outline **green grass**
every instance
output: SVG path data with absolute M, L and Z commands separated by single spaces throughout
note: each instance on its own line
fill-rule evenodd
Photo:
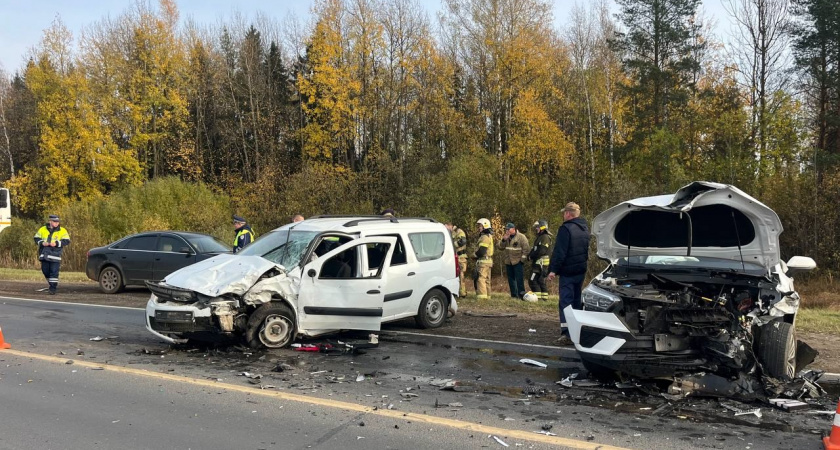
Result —
M 0 280 L 9 281 L 44 281 L 44 276 L 39 270 L 0 268 Z M 59 277 L 60 281 L 65 282 L 87 282 L 94 283 L 82 272 L 67 272 L 61 271 Z
M 805 332 L 815 332 L 835 334 L 840 334 L 840 311 L 820 308 L 803 308 L 798 311 L 796 322 L 796 326 L 797 330 Z
M 464 298 L 459 298 L 458 303 L 459 311 L 510 313 L 537 314 L 549 314 L 555 317 L 558 313 L 558 295 L 549 296 L 549 300 L 536 302 L 527 302 L 517 299 L 511 298 L 508 294 L 496 293 L 492 293 L 490 299 L 477 299 L 475 295 L 471 293 Z

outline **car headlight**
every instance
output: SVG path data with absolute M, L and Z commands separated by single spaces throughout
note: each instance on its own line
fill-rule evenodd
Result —
M 610 292 L 591 284 L 582 291 L 582 302 L 585 310 L 598 311 L 608 311 L 611 306 L 621 300 L 620 297 Z

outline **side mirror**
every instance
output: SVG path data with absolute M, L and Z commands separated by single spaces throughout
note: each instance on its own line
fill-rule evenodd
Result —
M 798 272 L 804 272 L 812 270 L 816 268 L 817 266 L 815 262 L 812 258 L 808 257 L 800 256 L 794 256 L 786 263 L 787 267 L 786 275 L 791 275 Z
M 316 275 L 317 274 L 315 270 L 313 269 L 309 269 L 307 273 L 308 276 L 314 278 Z
M 185 247 L 187 246 L 179 248 L 178 252 L 181 253 L 183 253 L 187 255 L 192 255 L 193 253 L 192 249 L 189 247 Z

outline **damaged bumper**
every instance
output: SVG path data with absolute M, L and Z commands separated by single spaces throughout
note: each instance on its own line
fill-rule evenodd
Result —
M 214 335 L 220 331 L 213 321 L 210 307 L 200 308 L 192 304 L 179 304 L 170 302 L 162 303 L 158 301 L 158 297 L 153 294 L 147 304 L 146 309 L 146 329 L 159 338 L 172 344 L 182 344 L 187 342 L 189 337 L 195 335 Z

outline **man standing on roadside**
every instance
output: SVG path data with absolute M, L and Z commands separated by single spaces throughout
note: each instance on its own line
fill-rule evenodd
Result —
M 533 247 L 528 254 L 531 261 L 531 274 L 529 280 L 529 287 L 538 300 L 548 300 L 549 293 L 546 284 L 550 261 L 551 245 L 551 235 L 548 229 L 548 225 L 547 221 L 540 219 L 532 225 L 537 236 Z
M 459 277 L 460 283 L 459 292 L 459 296 L 463 298 L 467 295 L 465 277 L 467 266 L 467 257 L 466 252 L 467 244 L 466 233 L 451 222 L 447 222 L 445 225 L 450 232 L 451 237 L 457 255 L 459 267 Z
M 581 309 L 581 290 L 587 267 L 590 231 L 586 222 L 580 215 L 580 205 L 570 201 L 563 209 L 564 222 L 558 230 L 553 253 L 550 262 L 548 280 L 553 280 L 556 275 L 560 275 L 559 303 L 561 328 L 562 337 L 559 345 L 567 345 L 571 343 L 565 318 L 564 309 L 570 306 L 574 309 Z
M 70 236 L 66 229 L 60 226 L 60 220 L 58 215 L 50 215 L 48 223 L 41 227 L 36 233 L 34 237 L 35 242 L 39 247 L 39 259 L 41 262 L 41 268 L 49 286 L 49 295 L 56 295 L 59 276 L 60 265 L 63 248 L 70 244 Z
M 233 245 L 233 254 L 237 253 L 254 240 L 254 234 L 250 226 L 244 218 L 235 214 L 233 217 L 235 232 L 236 233 Z
M 477 272 L 476 287 L 476 293 L 479 300 L 490 298 L 491 282 L 491 274 L 493 263 L 493 255 L 494 249 L 491 224 L 489 220 L 485 218 L 481 218 L 476 223 L 479 232 L 478 245 L 475 255 Z
M 523 233 L 519 233 L 513 223 L 507 223 L 505 234 L 499 243 L 499 249 L 505 251 L 504 263 L 506 268 L 509 287 L 511 297 L 519 299 L 525 295 L 523 262 L 527 259 L 527 251 L 529 248 L 529 243 L 527 238 Z

